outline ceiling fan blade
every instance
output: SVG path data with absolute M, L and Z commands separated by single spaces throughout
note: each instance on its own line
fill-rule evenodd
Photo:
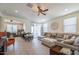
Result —
M 38 9 L 40 9 L 40 6 L 37 6 Z
M 40 12 L 38 12 L 38 17 L 40 14 Z
M 42 12 L 42 8 L 41 10 L 40 6 L 37 6 L 38 10 L 38 12 Z
M 31 8 L 33 7 L 33 4 L 29 3 L 27 3 L 27 6 Z
M 41 14 L 46 15 L 46 14 L 41 12 Z
M 48 9 L 44 9 L 46 10 L 43 10 L 43 12 L 48 11 Z

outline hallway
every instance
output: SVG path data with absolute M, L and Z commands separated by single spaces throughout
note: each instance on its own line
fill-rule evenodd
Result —
M 13 49 L 13 46 L 9 46 L 7 52 L 4 54 L 9 55 L 49 55 L 49 48 L 41 44 L 41 43 L 42 42 L 37 39 L 33 39 L 33 40 L 29 42 L 24 40 L 20 37 L 16 37 L 15 40 L 15 47 Z

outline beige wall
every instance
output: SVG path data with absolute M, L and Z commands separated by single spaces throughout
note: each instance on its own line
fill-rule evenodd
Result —
M 64 32 L 63 24 L 63 20 L 69 18 L 76 16 L 77 18 L 77 29 L 76 33 L 79 33 L 79 12 L 75 12 L 73 13 L 59 17 L 56 18 L 49 21 L 48 24 L 48 31 L 51 32 Z M 53 22 L 57 22 L 58 24 L 58 29 L 54 30 L 53 30 L 51 25 Z
M 5 30 L 5 26 L 2 18 L 0 18 L 0 31 L 5 31 L 4 28 Z
M 31 30 L 30 31 L 31 27 L 30 23 L 31 25 L 30 21 L 29 21 L 25 19 L 16 18 L 11 16 L 4 16 L 6 17 L 1 17 L 0 20 L 0 31 L 5 31 L 6 29 L 6 25 L 5 21 L 6 19 L 9 20 L 16 20 L 17 22 L 21 22 L 23 24 L 23 28 L 26 32 L 30 32 Z

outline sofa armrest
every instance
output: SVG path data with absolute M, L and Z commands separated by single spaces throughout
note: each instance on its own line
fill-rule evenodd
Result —
M 75 46 L 63 43 L 59 42 L 55 42 L 57 43 L 55 44 L 66 48 L 70 48 L 72 50 L 78 50 L 79 52 L 79 47 L 75 47 Z

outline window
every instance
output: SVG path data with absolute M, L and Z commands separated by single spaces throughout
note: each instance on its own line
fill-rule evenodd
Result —
M 47 32 L 48 30 L 48 24 L 46 23 L 44 24 L 43 25 L 43 32 Z
M 13 25 L 13 32 L 16 33 L 17 31 L 17 25 Z
M 12 25 L 8 24 L 7 25 L 7 32 L 11 32 L 12 34 Z
M 7 32 L 16 33 L 17 31 L 17 25 L 13 24 L 7 24 Z
M 76 17 L 71 17 L 73 18 L 65 19 L 64 22 L 64 32 L 66 32 L 75 33 L 76 31 L 77 19 Z

